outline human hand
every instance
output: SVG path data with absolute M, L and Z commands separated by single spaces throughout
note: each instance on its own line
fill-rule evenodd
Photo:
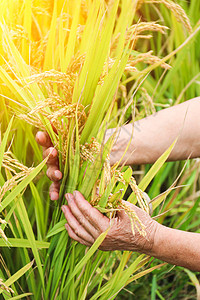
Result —
M 49 136 L 46 132 L 39 131 L 36 135 L 36 140 L 43 148 L 43 157 L 46 158 L 50 154 L 49 158 L 47 162 L 47 175 L 51 181 L 53 181 L 49 189 L 49 193 L 51 200 L 58 200 L 59 196 L 60 184 L 59 182 L 62 177 L 62 173 L 60 172 L 59 167 L 58 154 L 56 149 L 54 148 Z M 126 148 L 131 137 L 131 132 L 129 124 L 119 128 L 116 135 L 114 144 L 110 154 L 110 161 L 111 165 L 113 165 L 120 160 Z M 108 140 L 114 133 L 116 129 L 112 128 L 106 131 L 104 143 L 106 143 Z M 130 157 L 129 149 L 121 162 L 122 164 L 126 159 Z M 129 160 L 126 161 L 129 163 Z
M 155 221 L 145 212 L 131 203 L 124 201 L 131 209 L 135 211 L 138 217 L 146 227 L 146 237 L 142 237 L 135 227 L 135 235 L 133 235 L 130 218 L 123 210 L 116 212 L 116 217 L 111 220 L 102 214 L 95 208 L 91 206 L 89 202 L 84 199 L 83 195 L 80 192 L 76 191 L 72 194 L 67 193 L 65 196 L 68 202 L 68 205 L 63 205 L 62 208 L 64 214 L 67 221 L 66 228 L 70 237 L 76 241 L 87 246 L 91 246 L 101 233 L 102 233 L 111 225 L 107 235 L 99 249 L 104 251 L 123 250 L 135 251 L 148 254 L 152 249 L 154 242 L 154 237 L 158 222 Z
M 49 157 L 47 163 L 47 171 L 46 173 L 49 178 L 53 182 L 50 187 L 49 191 L 50 199 L 53 200 L 58 200 L 59 196 L 60 185 L 59 181 L 60 181 L 62 177 L 62 173 L 59 169 L 59 163 L 57 150 L 54 148 L 49 136 L 46 132 L 44 132 L 38 131 L 36 135 L 36 139 L 37 143 L 43 147 L 43 158 L 46 158 L 49 154 Z
M 59 196 L 60 184 L 59 182 L 62 178 L 62 174 L 60 170 L 59 169 L 59 163 L 57 150 L 54 148 L 50 138 L 47 132 L 38 131 L 36 135 L 36 140 L 39 145 L 43 147 L 43 158 L 46 158 L 50 153 L 50 155 L 47 162 L 47 173 L 46 173 L 49 178 L 53 182 L 50 187 L 49 192 L 49 193 L 51 200 L 58 200 Z M 108 139 L 112 134 L 111 130 L 108 130 L 107 133 L 106 138 L 106 142 Z

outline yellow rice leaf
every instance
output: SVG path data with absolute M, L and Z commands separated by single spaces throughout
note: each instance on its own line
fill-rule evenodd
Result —
M 85 26 L 81 41 L 80 50 L 80 54 L 86 53 L 91 50 L 89 48 L 91 47 L 93 39 L 95 38 L 95 35 L 97 35 L 97 31 L 99 26 L 100 19 L 102 18 L 101 9 L 100 10 L 101 5 L 102 5 L 100 1 L 95 0 L 92 4 L 92 7 L 90 7 L 89 12 Z
M 64 68 L 64 70 L 66 70 L 74 54 L 75 47 L 76 41 L 78 22 L 79 24 L 79 19 L 81 4 L 81 0 L 74 0 L 73 3 L 73 19 L 71 28 L 69 36 L 69 39 L 67 45 L 67 49 L 65 57 Z
M 144 276 L 149 273 L 150 273 L 155 270 L 162 267 L 163 266 L 167 264 L 168 263 L 164 263 L 160 264 L 151 268 L 145 270 L 133 276 L 128 280 L 126 284 L 130 284 L 129 283 L 138 279 Z
M 0 65 L 0 77 L 1 81 L 5 84 L 16 97 L 17 99 L 21 99 L 21 103 L 28 104 L 26 105 L 32 109 L 34 106 L 34 102 L 33 104 L 31 100 L 29 97 L 25 91 L 25 90 L 20 87 Z
M 61 17 L 59 25 L 59 56 L 60 62 L 61 72 L 64 72 L 65 71 L 64 64 L 64 56 L 65 58 L 64 53 L 65 49 L 64 42 L 65 37 L 64 36 L 63 24 L 63 20 L 62 17 Z
M 29 40 L 28 41 L 25 39 L 22 40 L 22 56 L 26 63 L 29 64 L 30 45 L 31 35 L 32 16 L 32 0 L 25 0 L 24 6 L 25 4 L 24 13 L 24 24 L 23 24 L 25 32 L 26 32 Z
M 9 31 L 8 28 L 5 23 L 1 23 L 0 25 L 4 34 L 4 38 L 7 46 L 9 50 L 9 53 L 12 57 L 15 63 L 15 72 L 19 77 L 23 76 L 22 77 L 26 78 L 30 76 L 30 70 L 27 65 L 26 63 L 13 42 Z
M 54 63 L 55 59 L 54 54 L 55 56 L 55 45 L 56 35 L 57 11 L 57 1 L 54 1 L 54 6 L 53 13 L 50 30 L 49 33 L 47 45 L 45 54 L 44 63 L 43 69 L 46 71 L 48 70 L 55 69 L 55 65 Z
M 95 37 L 94 41 L 90 40 L 87 42 L 92 44 L 93 46 L 89 48 L 84 65 L 81 72 L 79 80 L 78 93 L 75 89 L 75 93 L 73 96 L 73 101 L 76 102 L 82 94 L 82 101 L 81 101 L 84 106 L 90 105 L 94 96 L 99 79 L 103 69 L 104 64 L 107 60 L 110 48 L 110 42 L 115 22 L 116 13 L 117 13 L 118 4 L 119 0 L 114 2 L 111 12 L 109 16 L 104 16 L 102 21 L 103 23 L 97 31 Z M 87 110 L 90 108 L 88 106 Z
M 5 18 L 6 6 L 6 2 L 8 1 L 4 0 L 2 1 L 0 1 L 0 11 L 1 11 L 0 16 L 0 20 L 1 24 L 3 22 L 3 18 Z M 0 28 L 0 64 L 1 66 L 4 62 L 3 58 L 4 54 L 4 52 L 2 40 L 2 35 L 3 31 L 1 27 Z

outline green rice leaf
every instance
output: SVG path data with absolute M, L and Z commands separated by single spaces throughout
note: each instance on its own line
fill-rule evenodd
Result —
M 27 297 L 33 295 L 32 293 L 23 293 L 25 294 L 21 294 L 17 296 L 10 298 L 11 299 L 15 300 L 25 298 L 23 297 Z
M 4 284 L 9 287 L 11 285 L 27 272 L 32 266 L 34 261 L 33 261 L 29 263 L 19 270 L 6 281 L 5 280 Z M 0 287 L 0 295 L 3 291 Z
M 42 266 L 39 254 L 37 247 L 35 238 L 31 223 L 30 222 L 28 214 L 22 198 L 22 197 L 19 196 L 19 198 L 17 208 L 18 212 L 24 228 L 24 230 L 29 241 L 32 249 L 36 264 L 37 264 L 38 269 L 40 276 L 41 281 L 42 283 L 43 288 L 44 286 L 44 279 Z
M 55 235 L 60 232 L 64 230 L 65 230 L 65 226 L 64 226 L 66 223 L 66 219 L 65 219 L 61 221 L 56 224 L 49 232 L 46 237 L 47 238 L 51 237 L 51 236 Z
M 2 141 L 0 145 L 0 171 L 1 169 L 2 163 L 5 150 L 6 150 L 7 143 L 9 134 L 12 126 L 13 120 L 14 117 L 12 117 L 8 125 L 7 129 L 5 133 Z
M 4 210 L 17 196 L 18 195 L 24 190 L 27 186 L 37 175 L 42 169 L 45 165 L 48 159 L 48 157 L 44 160 L 32 171 L 30 173 L 25 179 L 16 186 L 2 202 L 0 208 L 0 212 Z
M 194 286 L 195 286 L 197 293 L 197 299 L 199 299 L 200 297 L 200 285 L 199 280 L 198 280 L 196 275 L 194 273 L 187 269 L 184 269 L 185 273 L 186 272 Z
M 145 176 L 141 181 L 139 185 L 138 185 L 141 190 L 144 191 L 146 191 L 145 190 L 151 181 L 160 169 L 164 163 L 165 163 L 171 152 L 172 151 L 175 144 L 177 140 L 177 138 L 172 144 L 158 159 L 153 165 L 146 175 Z
M 0 247 L 9 247 L 14 248 L 12 247 L 21 248 L 31 248 L 31 244 L 28 239 L 9 238 L 8 238 L 8 240 L 6 241 L 2 239 L 0 239 Z M 49 248 L 50 243 L 41 241 L 35 241 L 36 246 L 38 249 L 47 248 L 45 249 Z
M 73 141 L 71 141 L 71 145 L 70 150 L 71 157 L 69 158 L 70 162 L 70 169 L 69 180 L 67 184 L 67 192 L 72 192 L 76 189 L 78 181 L 79 172 L 80 164 L 80 151 L 79 138 L 78 119 L 77 113 L 77 109 L 76 107 L 75 125 L 76 131 L 75 129 L 76 135 L 75 152 L 74 156 L 72 153 L 73 149 L 72 150 L 73 145 Z
M 67 285 L 65 287 L 70 284 L 71 280 L 75 277 L 77 273 L 79 273 L 84 266 L 89 260 L 91 257 L 95 252 L 101 244 L 105 238 L 110 228 L 109 228 L 99 236 L 91 247 L 86 254 L 81 260 L 75 267 L 74 271 L 72 273 L 69 277 L 67 281 Z

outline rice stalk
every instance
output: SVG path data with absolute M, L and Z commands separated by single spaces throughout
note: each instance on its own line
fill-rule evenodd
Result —
M 175 16 L 177 21 L 183 24 L 186 29 L 187 29 L 189 33 L 192 33 L 192 28 L 189 19 L 186 14 L 183 8 L 178 4 L 171 0 L 145 0 L 141 2 L 149 3 L 164 4 L 168 9 L 172 11 Z
M 14 291 L 12 290 L 13 289 L 7 286 L 6 285 L 0 277 L 0 289 L 1 289 L 9 293 L 12 292 L 10 293 L 14 294 Z
M 107 214 L 112 219 L 118 210 L 123 209 L 130 219 L 133 233 L 137 230 L 144 237 L 146 233 L 144 226 L 137 216 L 123 201 L 124 194 L 129 186 L 132 190 L 130 201 L 134 199 L 140 207 L 149 213 L 149 205 L 143 191 L 157 170 L 164 162 L 169 154 L 170 150 L 163 156 L 149 174 L 138 187 L 130 169 L 124 171 L 116 166 L 111 167 L 108 156 L 112 146 L 113 140 L 103 145 L 103 137 L 107 126 L 112 120 L 119 95 L 119 86 L 124 97 L 128 101 L 126 86 L 121 77 L 129 78 L 131 72 L 139 81 L 141 74 L 141 63 L 146 64 L 159 65 L 167 70 L 171 67 L 162 60 L 153 54 L 152 50 L 146 53 L 138 52 L 136 47 L 139 39 L 149 39 L 150 35 L 145 32 L 154 31 L 165 34 L 167 27 L 154 22 L 138 22 L 134 24 L 136 6 L 148 1 L 59 1 L 18 1 L 17 11 L 21 10 L 21 15 L 10 11 L 14 25 L 10 25 L 9 18 L 4 11 L 5 22 L 1 21 L 2 39 L 4 59 L 0 69 L 0 79 L 4 90 L 15 100 L 23 105 L 19 108 L 13 107 L 19 117 L 30 124 L 47 131 L 59 154 L 60 167 L 64 174 L 61 186 L 60 199 L 53 213 L 50 228 L 63 222 L 59 206 L 64 202 L 63 196 L 65 192 L 70 192 L 78 188 L 90 202 L 102 212 Z M 17 211 L 23 224 L 25 233 L 29 237 L 33 252 L 36 257 L 42 283 L 39 283 L 35 299 L 55 299 L 77 299 L 80 285 L 86 296 L 89 286 L 86 281 L 90 278 L 92 287 L 98 289 L 95 297 L 102 292 L 104 288 L 108 292 L 100 299 L 113 296 L 112 291 L 108 290 L 116 281 L 119 277 L 123 276 L 123 285 L 127 282 L 131 274 L 137 271 L 142 258 L 140 258 L 131 266 L 130 273 L 125 272 L 126 266 L 131 258 L 132 254 L 123 253 L 120 266 L 108 282 L 98 282 L 92 277 L 93 271 L 92 264 L 95 260 L 96 251 L 106 233 L 95 243 L 89 251 L 85 251 L 85 247 L 77 244 L 70 240 L 65 231 L 60 231 L 52 236 L 50 240 L 50 246 L 41 263 L 28 215 L 21 197 Z M 18 187 L 33 170 L 28 168 L 22 171 L 18 171 L 24 167 L 8 153 L 3 162 L 3 166 L 14 175 L 1 190 L 2 196 L 17 183 Z M 175 16 L 190 30 L 187 20 L 179 9 Z M 151 3 L 162 3 L 174 12 L 177 6 L 172 5 L 170 1 L 151 1 Z M 105 253 L 102 259 L 102 277 L 108 273 L 104 268 L 107 257 Z M 141 90 L 146 100 L 152 102 L 145 89 Z M 121 287 L 119 282 L 118 289 L 114 291 L 114 296 L 120 291 Z M 117 258 L 112 263 L 117 265 Z M 5 202 L 10 203 L 12 198 Z M 29 225 L 27 230 L 25 223 Z

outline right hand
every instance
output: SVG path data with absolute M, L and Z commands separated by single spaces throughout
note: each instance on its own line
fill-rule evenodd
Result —
M 136 227 L 134 225 L 135 234 L 133 234 L 131 221 L 128 215 L 123 209 L 117 211 L 115 217 L 111 219 L 111 220 L 102 214 L 87 201 L 80 192 L 76 191 L 72 194 L 69 193 L 65 195 L 68 204 L 61 207 L 67 221 L 66 228 L 70 237 L 76 241 L 88 246 L 92 246 L 92 245 L 101 233 L 103 233 L 106 229 L 110 227 L 106 237 L 101 245 L 99 249 L 103 251 L 124 250 L 141 252 L 149 255 L 154 245 L 154 237 L 159 224 L 154 220 L 144 211 L 140 208 L 126 201 L 122 202 L 133 211 L 134 211 L 138 218 L 142 223 L 145 228 L 146 237 L 141 235 Z M 137 222 L 138 227 L 141 229 L 141 225 Z
M 59 198 L 60 182 L 59 182 L 62 178 L 62 174 L 60 170 L 59 169 L 59 163 L 57 150 L 54 148 L 49 136 L 46 132 L 37 131 L 36 138 L 37 143 L 43 147 L 43 158 L 46 158 L 50 153 L 50 155 L 47 162 L 47 173 L 46 173 L 49 178 L 53 182 L 50 187 L 49 191 L 50 199 L 53 200 L 58 200 Z

